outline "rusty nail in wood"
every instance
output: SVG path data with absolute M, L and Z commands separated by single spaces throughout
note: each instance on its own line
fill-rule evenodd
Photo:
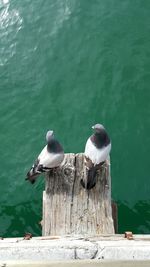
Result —
M 32 238 L 32 234 L 30 233 L 26 233 L 24 237 L 24 240 L 30 240 Z
M 131 232 L 127 232 L 129 231 L 125 232 L 125 233 L 124 237 L 128 239 L 129 240 L 133 240 L 133 233 Z

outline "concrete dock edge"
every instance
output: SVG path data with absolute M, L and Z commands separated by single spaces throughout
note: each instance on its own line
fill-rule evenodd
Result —
M 69 261 L 33 261 L 5 261 L 1 262 L 0 260 L 0 267 L 29 267 L 27 266 L 34 267 L 149 267 L 150 265 L 150 261 L 126 261 L 121 261 L 101 260 L 71 260 Z
M 150 235 L 134 235 L 132 240 L 125 239 L 123 235 L 113 235 L 111 236 L 106 236 L 84 237 L 80 236 L 76 237 L 50 237 L 52 236 L 44 237 L 35 237 L 28 240 L 21 238 L 7 238 L 0 241 L 0 262 L 5 261 L 29 261 L 33 262 L 42 261 L 55 261 L 86 260 L 98 261 L 99 263 L 105 260 L 110 261 L 118 261 L 122 260 L 129 261 L 129 260 L 133 261 L 150 261 Z

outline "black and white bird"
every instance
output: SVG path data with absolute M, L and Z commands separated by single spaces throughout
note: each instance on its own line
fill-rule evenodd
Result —
M 85 162 L 87 170 L 87 176 L 85 181 L 84 182 L 82 178 L 81 182 L 82 186 L 87 189 L 90 189 L 94 187 L 96 183 L 96 173 L 99 168 L 100 170 L 100 168 L 108 158 L 109 154 L 111 150 L 111 142 L 107 132 L 106 131 L 103 125 L 99 124 L 94 124 L 96 125 L 92 126 L 92 129 L 94 129 L 94 134 L 89 137 L 86 143 L 84 155 L 85 155 Z
M 26 180 L 28 180 L 33 184 L 35 181 L 38 175 L 43 174 L 41 173 L 47 172 L 54 168 L 58 167 L 62 162 L 64 158 L 64 152 L 63 148 L 59 142 L 55 139 L 54 132 L 51 130 L 49 130 L 46 135 L 46 138 L 47 144 L 43 149 L 39 155 L 35 162 L 27 174 L 27 176 Z

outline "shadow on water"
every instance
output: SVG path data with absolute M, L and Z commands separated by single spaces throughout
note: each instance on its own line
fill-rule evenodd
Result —
M 0 236 L 5 237 L 16 237 L 23 236 L 28 232 L 32 233 L 33 236 L 36 236 L 41 235 L 41 227 L 39 222 L 41 221 L 41 212 L 39 212 L 39 214 L 33 210 L 34 203 L 29 202 L 25 202 L 15 206 L 7 206 L 5 203 L 1 204 L 0 213 L 0 223 L 1 227 L 0 232 Z
M 126 231 L 131 231 L 135 234 L 149 234 L 150 224 L 150 201 L 138 201 L 133 207 L 129 207 L 128 203 L 124 202 L 118 202 L 118 219 L 119 233 L 123 233 Z

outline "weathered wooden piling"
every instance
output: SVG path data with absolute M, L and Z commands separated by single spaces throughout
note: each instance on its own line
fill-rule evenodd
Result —
M 74 154 L 70 153 L 65 155 L 64 161 L 58 170 L 53 170 L 47 174 L 45 191 L 43 193 L 43 226 L 42 233 L 44 236 L 51 235 L 87 235 L 114 234 L 114 228 L 112 216 L 111 201 L 111 187 L 110 166 L 109 162 L 106 162 L 97 173 L 97 182 L 95 187 L 90 190 L 84 189 L 80 183 L 81 179 L 85 179 L 86 173 L 86 169 L 84 159 L 84 154 Z

